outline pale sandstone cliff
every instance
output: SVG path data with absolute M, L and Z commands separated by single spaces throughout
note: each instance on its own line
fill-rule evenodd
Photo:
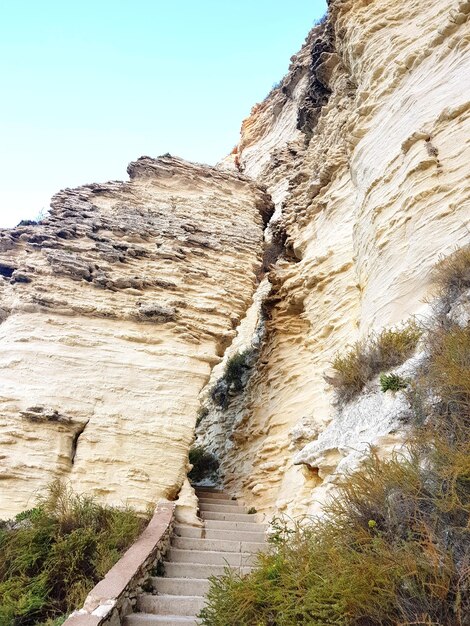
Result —
M 470 210 L 468 167 L 470 160 L 469 30 L 470 1 L 333 0 L 326 21 L 312 30 L 283 81 L 244 121 L 238 150 L 217 169 L 192 165 L 176 159 L 142 159 L 130 166 L 131 182 L 94 185 L 58 194 L 45 225 L 4 231 L 0 239 L 3 321 L 0 327 L 0 358 L 4 368 L 1 397 L 1 517 L 27 507 L 36 489 L 55 476 L 68 476 L 79 490 L 96 492 L 107 502 L 127 501 L 141 507 L 162 496 L 174 498 L 184 479 L 200 399 L 209 410 L 198 427 L 198 442 L 218 455 L 227 489 L 264 513 L 283 510 L 293 514 L 317 511 L 339 472 L 355 467 L 370 445 L 384 455 L 401 439 L 399 414 L 406 409 L 401 396 L 382 396 L 375 380 L 356 402 L 342 410 L 332 405 L 332 390 L 323 378 L 335 353 L 371 330 L 395 324 L 415 314 L 424 314 L 429 271 L 441 255 L 468 241 Z M 231 355 L 249 349 L 250 358 L 245 391 L 231 396 L 227 410 L 215 405 L 210 394 Z M 277 208 L 267 239 L 285 247 L 284 254 L 270 274 L 271 287 L 264 280 L 255 291 L 263 245 L 263 227 L 272 208 L 259 184 L 266 186 Z M 183 499 L 189 512 L 196 506 L 186 483 Z M 403 365 L 404 373 L 412 372 L 420 355 Z
M 276 213 L 286 234 L 288 255 L 270 275 L 274 290 L 267 304 L 266 339 L 246 392 L 233 399 L 227 412 L 214 408 L 199 429 L 199 439 L 221 457 L 226 486 L 260 511 L 284 510 L 292 514 L 317 511 L 338 471 L 350 470 L 370 445 L 383 454 L 401 439 L 398 418 L 402 406 L 372 392 L 342 411 L 332 406 L 332 390 L 323 378 L 335 353 L 371 330 L 395 324 L 424 311 L 430 269 L 439 257 L 468 241 L 470 214 L 470 92 L 468 80 L 470 73 L 470 1 L 418 0 L 406 3 L 387 0 L 338 0 L 330 2 L 328 20 L 311 32 L 300 54 L 293 58 L 289 74 L 244 123 L 235 163 L 245 172 L 266 184 L 276 203 Z
M 0 517 L 4 518 L 32 506 L 36 491 L 56 476 L 70 479 L 75 489 L 98 494 L 105 503 L 126 503 L 142 508 L 162 497 L 175 497 L 187 473 L 187 451 L 192 440 L 198 405 L 198 394 L 235 333 L 234 329 L 250 304 L 261 259 L 263 230 L 272 208 L 267 195 L 240 174 L 222 172 L 169 157 L 155 160 L 145 157 L 129 165 L 130 183 L 115 182 L 62 191 L 53 198 L 51 214 L 39 225 L 0 231 L 0 257 L 2 322 L 0 328 L 0 362 L 2 367 L 0 435 L 1 439 Z

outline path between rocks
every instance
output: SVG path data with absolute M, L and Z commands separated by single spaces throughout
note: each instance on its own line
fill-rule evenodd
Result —
M 198 494 L 200 515 L 204 523 L 203 527 L 176 525 L 167 559 L 164 563 L 164 577 L 151 577 L 152 592 L 143 593 L 138 597 L 134 612 L 125 618 L 124 626 L 198 626 L 197 616 L 203 607 L 209 586 L 209 576 L 223 574 L 226 566 L 244 573 L 251 571 L 256 553 L 266 549 L 266 525 L 257 522 L 255 514 L 250 514 L 232 498 L 223 492 L 209 489 L 199 489 Z

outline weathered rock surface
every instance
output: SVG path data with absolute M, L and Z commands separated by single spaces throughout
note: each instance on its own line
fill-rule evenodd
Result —
M 371 330 L 392 325 L 424 311 L 430 270 L 440 257 L 468 241 L 470 213 L 470 91 L 466 77 L 470 71 L 470 1 L 419 0 L 410 4 L 387 0 L 331 0 L 327 22 L 313 29 L 300 53 L 293 58 L 289 74 L 244 123 L 234 166 L 265 183 L 276 202 L 279 229 L 285 233 L 288 255 L 270 275 L 274 287 L 267 306 L 266 340 L 255 372 L 243 398 L 228 410 L 224 423 L 234 426 L 216 450 L 223 459 L 226 487 L 261 511 L 286 510 L 291 514 L 315 511 L 323 496 L 325 475 L 330 481 L 342 459 L 353 458 L 356 444 L 390 448 L 397 420 L 388 414 L 389 428 L 376 429 L 374 410 L 357 411 L 357 406 L 339 412 L 331 405 L 332 391 L 323 376 L 335 353 Z M 216 431 L 223 422 L 215 412 L 204 427 Z M 296 429 L 298 422 L 308 423 L 308 428 Z M 346 432 L 356 418 L 357 428 Z
M 199 392 L 235 334 L 235 329 L 251 302 L 261 258 L 264 226 L 272 210 L 269 196 L 244 176 L 165 157 L 154 160 L 144 156 L 129 166 L 130 181 L 90 185 L 58 193 L 53 199 L 51 213 L 41 224 L 0 231 L 0 286 L 2 302 L 0 333 L 0 362 L 2 366 L 0 428 L 0 517 L 5 518 L 31 506 L 36 491 L 57 476 L 69 479 L 77 490 L 98 494 L 103 502 L 126 503 L 142 508 L 162 497 L 175 497 L 187 474 L 187 452 L 193 437 Z
M 51 215 L 42 223 L 0 232 L 0 362 L 4 368 L 1 396 L 1 517 L 29 506 L 34 491 L 55 476 L 67 476 L 79 490 L 95 492 L 108 502 L 127 501 L 140 508 L 160 497 L 175 497 L 182 484 L 179 518 L 194 523 L 195 497 L 184 478 L 200 399 L 208 410 L 198 427 L 198 441 L 215 452 L 221 461 L 226 489 L 261 512 L 316 513 L 339 473 L 355 468 L 369 446 L 384 455 L 402 442 L 401 416 L 407 407 L 402 394 L 384 396 L 375 383 L 350 405 L 335 407 L 325 374 L 335 353 L 370 332 L 425 313 L 429 273 L 439 257 L 468 242 L 470 214 L 470 96 L 467 77 L 470 72 L 470 1 L 330 0 L 328 18 L 312 30 L 286 76 L 243 124 L 239 147 L 215 169 L 170 158 L 142 158 L 129 166 L 130 182 L 88 186 L 59 193 L 53 200 Z M 250 370 L 243 391 L 227 395 L 227 408 L 215 405 L 210 393 L 232 354 L 250 350 Z M 284 245 L 284 256 L 256 290 L 263 249 L 263 231 L 273 208 L 261 185 L 265 185 L 277 208 L 266 238 L 271 244 L 271 262 Z M 467 293 L 450 313 L 459 324 L 469 322 Z

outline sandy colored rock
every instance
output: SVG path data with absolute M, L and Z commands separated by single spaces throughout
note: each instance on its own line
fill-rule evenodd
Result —
M 129 166 L 130 181 L 90 185 L 60 192 L 53 198 L 51 214 L 41 224 L 0 231 L 0 284 L 3 322 L 0 326 L 0 359 L 2 367 L 0 435 L 1 465 L 0 517 L 5 518 L 32 506 L 36 492 L 55 477 L 67 478 L 78 491 L 97 494 L 103 502 L 117 504 L 128 503 L 142 509 L 162 498 L 174 498 L 186 477 L 188 453 L 198 409 L 198 395 L 235 333 L 234 329 L 250 305 L 260 261 L 264 225 L 272 208 L 268 197 L 244 176 L 171 158 L 142 158 Z
M 213 431 L 228 423 L 222 451 L 226 488 L 261 511 L 283 510 L 293 514 L 316 511 L 324 495 L 323 480 L 331 477 L 358 441 L 358 433 L 342 434 L 341 427 L 355 417 L 346 410 L 338 412 L 332 405 L 332 389 L 323 378 L 336 352 L 373 330 L 394 325 L 414 315 L 425 314 L 430 271 L 437 260 L 468 241 L 470 213 L 470 92 L 467 77 L 470 72 L 469 28 L 470 2 L 464 1 L 419 0 L 410 4 L 387 0 L 338 0 L 331 2 L 327 22 L 314 28 L 283 81 L 244 123 L 236 157 L 241 170 L 266 184 L 276 203 L 278 226 L 285 232 L 288 255 L 270 275 L 274 287 L 267 304 L 266 340 L 245 395 L 230 407 L 224 418 L 214 413 L 205 426 Z M 363 444 L 390 449 L 387 430 L 373 431 L 374 411 L 362 411 Z M 308 420 L 312 441 L 303 430 L 300 449 L 291 436 L 298 423 Z M 325 471 L 308 464 L 297 465 L 315 456 Z M 396 428 L 396 420 L 390 419 L 390 432 Z M 342 453 L 328 453 L 339 446 Z
M 332 390 L 324 377 L 335 354 L 369 333 L 426 313 L 430 270 L 440 258 L 468 241 L 470 214 L 470 96 L 467 77 L 470 72 L 470 1 L 330 0 L 328 19 L 313 28 L 282 81 L 244 122 L 238 148 L 216 168 L 188 164 L 180 159 L 143 157 L 129 167 L 130 182 L 88 186 L 62 192 L 53 199 L 51 216 L 40 226 L 25 226 L 0 233 L 1 310 L 0 359 L 4 367 L 1 396 L 2 517 L 31 505 L 35 491 L 54 476 L 69 477 L 79 490 L 97 493 L 103 501 L 143 506 L 161 497 L 174 498 L 184 482 L 178 514 L 194 523 L 194 495 L 184 479 L 200 399 L 206 410 L 198 428 L 198 442 L 213 451 L 220 459 L 226 490 L 262 513 L 285 511 L 291 515 L 318 512 L 340 473 L 356 467 L 368 446 L 383 455 L 401 443 L 400 415 L 406 408 L 401 395 L 382 399 L 376 385 L 348 406 L 333 406 Z M 243 391 L 229 392 L 226 409 L 214 402 L 210 390 L 223 376 L 228 358 L 241 351 L 250 352 Z M 272 209 L 264 184 L 276 206 L 266 237 L 273 260 L 283 245 L 284 256 L 259 284 L 264 229 Z M 467 296 L 451 312 L 459 324 L 468 319 Z

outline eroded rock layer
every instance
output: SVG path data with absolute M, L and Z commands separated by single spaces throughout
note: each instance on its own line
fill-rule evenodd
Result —
M 365 408 L 332 406 L 332 390 L 323 378 L 335 353 L 372 330 L 397 324 L 411 316 L 424 313 L 431 269 L 438 259 L 468 241 L 470 210 L 469 166 L 470 158 L 470 92 L 467 78 L 470 73 L 470 1 L 419 0 L 409 3 L 386 0 L 331 0 L 327 20 L 312 30 L 301 52 L 292 59 L 291 71 L 244 123 L 234 165 L 266 184 L 277 204 L 278 231 L 285 234 L 288 254 L 271 273 L 273 292 L 267 304 L 266 342 L 244 397 L 228 409 L 236 414 L 225 421 L 237 426 L 215 450 L 222 460 L 226 484 L 234 493 L 262 511 L 285 510 L 293 514 L 316 511 L 337 471 L 353 467 L 343 460 L 357 457 L 354 450 L 370 446 L 383 453 L 399 440 L 396 419 L 385 418 L 388 428 L 373 428 L 377 413 L 371 400 Z M 354 410 L 365 423 L 345 434 L 354 420 Z M 223 422 L 215 411 L 210 429 Z
M 142 508 L 162 497 L 175 497 L 186 475 L 188 449 L 192 441 L 200 391 L 235 333 L 235 329 L 251 303 L 261 258 L 263 231 L 272 209 L 269 197 L 245 176 L 166 157 L 155 160 L 145 157 L 129 165 L 130 181 L 90 185 L 60 192 L 53 198 L 51 213 L 42 223 L 0 231 L 0 283 L 1 297 L 0 360 L 2 371 L 0 434 L 1 440 L 0 517 L 4 518 L 32 506 L 36 491 L 57 476 L 69 479 L 76 490 L 98 494 L 103 502 L 126 503 Z

